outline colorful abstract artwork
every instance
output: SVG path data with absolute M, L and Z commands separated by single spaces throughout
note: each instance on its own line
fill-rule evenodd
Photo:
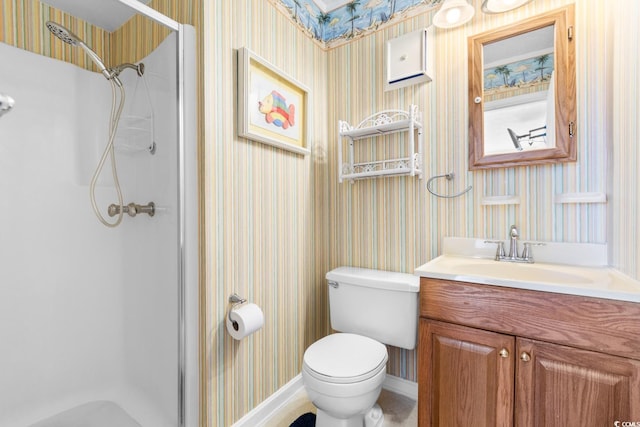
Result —
M 295 125 L 295 104 L 289 104 L 288 106 L 284 96 L 276 90 L 272 90 L 259 102 L 257 107 L 260 113 L 264 114 L 266 123 L 271 124 L 285 129 Z

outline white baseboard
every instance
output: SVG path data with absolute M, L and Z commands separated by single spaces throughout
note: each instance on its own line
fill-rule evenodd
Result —
M 231 427 L 259 427 L 263 425 L 263 421 L 268 419 L 288 404 L 297 394 L 304 391 L 304 383 L 303 385 L 301 374 L 298 375 L 257 406 L 235 423 Z M 407 397 L 417 401 L 418 395 L 418 386 L 416 382 L 409 381 L 392 375 L 387 375 L 384 383 L 383 388 L 387 390 Z
M 254 427 L 261 426 L 263 421 L 267 419 L 272 415 L 276 413 L 282 408 L 287 405 L 290 400 L 299 392 L 304 390 L 301 374 L 299 374 L 262 402 L 252 410 L 231 426 L 234 427 Z
M 396 376 L 387 375 L 384 383 L 383 388 L 389 391 L 396 393 L 417 401 L 418 397 L 418 386 L 417 382 L 410 381 Z

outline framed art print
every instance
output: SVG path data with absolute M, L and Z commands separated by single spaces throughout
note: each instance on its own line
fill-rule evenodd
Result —
M 305 155 L 310 153 L 309 140 L 309 91 L 304 85 L 289 76 L 246 48 L 240 48 L 238 52 L 238 136 L 268 144 L 284 149 Z

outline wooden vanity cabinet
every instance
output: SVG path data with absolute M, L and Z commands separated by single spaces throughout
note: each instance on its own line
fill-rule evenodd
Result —
M 421 282 L 418 367 L 419 399 L 419 426 L 512 426 L 521 427 L 614 426 L 614 421 L 640 422 L 640 304 L 617 301 L 422 278 Z
M 614 421 L 640 421 L 640 361 L 548 343 L 518 338 L 516 348 L 516 389 L 515 426 L 614 426 Z
M 515 350 L 515 339 L 511 336 L 445 323 L 420 318 L 419 333 L 419 426 L 511 426 L 514 398 L 514 365 L 511 355 Z M 499 355 L 506 354 L 508 359 Z

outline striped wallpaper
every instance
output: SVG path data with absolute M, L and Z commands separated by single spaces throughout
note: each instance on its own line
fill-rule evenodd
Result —
M 604 102 L 610 107 L 602 110 L 599 119 L 606 118 L 610 125 L 606 130 L 612 138 L 608 139 L 609 151 L 609 162 L 610 218 L 609 222 L 610 262 L 613 266 L 636 279 L 640 279 L 640 254 L 638 250 L 640 235 L 640 172 L 638 168 L 640 161 L 640 78 L 640 57 L 638 53 L 638 40 L 640 40 L 640 3 L 635 0 L 624 0 L 611 3 L 606 15 L 607 23 L 611 32 L 608 47 L 612 57 L 605 71 L 609 77 L 612 87 L 610 97 L 590 100 L 592 104 Z
M 263 0 L 206 1 L 204 15 L 206 64 L 205 68 L 206 186 L 206 209 L 208 213 L 207 244 L 208 277 L 206 357 L 209 370 L 206 375 L 207 417 L 208 426 L 228 426 L 300 373 L 303 351 L 314 341 L 328 333 L 326 293 L 323 276 L 327 269 L 328 221 L 325 215 L 327 127 L 327 54 L 269 3 Z M 235 110 L 236 106 L 236 49 L 246 47 L 309 87 L 313 112 L 310 123 L 312 155 L 304 156 L 236 136 Z M 239 342 L 230 338 L 224 327 L 228 296 L 234 292 L 261 306 L 265 315 L 265 325 L 262 330 Z
M 82 39 L 102 58 L 107 60 L 110 47 L 110 42 L 107 32 L 49 6 L 37 0 L 0 0 L 0 6 L 0 42 L 29 51 L 69 62 L 84 68 L 99 71 L 83 51 L 64 43 L 51 34 L 44 24 L 48 21 L 54 21 L 66 27 Z
M 640 62 L 637 51 L 639 5 L 633 0 L 609 2 L 576 1 L 578 112 L 578 159 L 577 163 L 467 172 L 467 88 L 466 38 L 471 35 L 567 4 L 572 0 L 536 0 L 513 12 L 492 16 L 478 12 L 472 21 L 461 28 L 437 31 L 434 82 L 384 93 L 382 85 L 385 40 L 431 24 L 431 10 L 328 51 L 310 39 L 278 9 L 265 0 L 154 0 L 150 5 L 178 21 L 194 24 L 199 34 L 200 132 L 202 222 L 203 338 L 202 424 L 213 427 L 229 426 L 300 372 L 302 354 L 308 345 L 329 332 L 324 273 L 335 266 L 349 265 L 409 272 L 438 254 L 443 236 L 505 238 L 510 223 L 518 224 L 524 238 L 573 242 L 608 242 L 613 266 L 638 279 L 637 231 L 640 227 L 636 166 L 639 162 L 640 120 Z M 314 113 L 311 123 L 312 155 L 301 156 L 235 136 L 235 50 L 244 45 L 310 87 Z M 355 123 L 376 111 L 393 108 L 405 109 L 412 103 L 418 104 L 424 119 L 426 179 L 393 178 L 338 184 L 337 179 L 337 121 L 344 120 Z M 80 52 L 52 41 L 43 24 L 49 18 L 62 23 L 88 42 L 107 62 L 134 61 L 162 40 L 163 32 L 143 22 L 132 22 L 112 35 L 33 0 L 1 0 L 0 42 L 91 67 Z M 264 308 L 266 328 L 241 342 L 232 341 L 223 328 L 228 296 L 235 291 Z M 427 177 L 451 171 L 457 175 L 453 183 L 438 183 L 437 189 L 444 193 L 473 185 L 473 191 L 457 199 L 437 199 L 425 191 Z M 391 349 L 389 373 L 415 380 L 415 352 Z M 554 205 L 555 193 L 607 192 L 608 204 Z M 520 206 L 482 206 L 481 198 L 509 194 L 521 196 Z M 366 154 L 394 149 L 392 137 L 381 147 L 365 147 Z M 470 0 L 479 12 L 482 0 Z
M 438 254 L 443 236 L 470 236 L 505 238 L 510 223 L 519 224 L 524 238 L 573 242 L 603 242 L 607 241 L 608 204 L 557 205 L 552 202 L 556 193 L 607 192 L 608 125 L 607 117 L 610 79 L 604 59 L 611 46 L 604 5 L 583 1 L 577 3 L 579 111 L 578 122 L 579 160 L 572 164 L 467 172 L 467 82 L 466 43 L 467 36 L 568 4 L 570 0 L 539 0 L 510 13 L 493 16 L 478 14 L 470 24 L 458 29 L 436 32 L 436 67 L 434 83 L 388 92 L 382 91 L 384 41 L 430 24 L 431 11 L 338 47 L 323 52 L 291 23 L 259 0 L 205 4 L 206 77 L 209 85 L 205 99 L 208 117 L 217 117 L 234 108 L 233 48 L 247 46 L 312 88 L 313 105 L 317 115 L 313 128 L 315 149 L 310 160 L 235 137 L 233 120 L 212 122 L 207 138 L 208 179 L 207 210 L 213 219 L 207 237 L 210 253 L 208 270 L 214 294 L 209 296 L 209 365 L 216 368 L 208 377 L 209 425 L 229 425 L 299 372 L 301 355 L 308 344 L 327 332 L 324 272 L 341 264 L 409 272 Z M 393 178 L 337 184 L 337 122 L 341 119 L 354 123 L 378 110 L 407 107 L 413 102 L 420 106 L 426 126 L 425 164 L 428 176 L 454 171 L 457 177 L 453 184 L 438 184 L 442 193 L 473 185 L 474 191 L 456 200 L 437 199 L 425 192 L 426 179 Z M 228 294 L 236 290 L 264 306 L 268 325 L 254 337 L 237 344 L 225 335 L 222 324 Z M 389 373 L 415 380 L 415 352 L 391 349 Z M 507 194 L 521 196 L 520 206 L 482 206 L 481 198 Z M 364 147 L 366 154 L 393 149 L 393 137 L 380 147 Z M 288 346 L 281 348 L 283 335 L 290 337 Z M 292 176 L 305 180 L 304 184 L 289 182 Z M 298 311 L 286 303 L 298 301 Z M 300 327 L 308 331 L 300 339 Z M 298 276 L 297 287 L 289 281 Z M 309 205 L 299 205 L 310 196 Z M 480 0 L 473 4 L 480 11 Z
M 64 43 L 52 36 L 44 24 L 49 20 L 54 21 L 68 28 L 90 46 L 105 62 L 107 66 L 124 62 L 136 62 L 147 55 L 162 42 L 169 32 L 163 27 L 137 15 L 112 34 L 37 0 L 1 0 L 0 31 L 0 42 L 47 56 L 66 61 L 87 69 L 98 71 L 95 65 L 82 50 Z M 160 12 L 183 23 L 200 27 L 201 5 L 197 0 L 184 0 L 177 2 L 173 0 L 153 0 L 149 5 Z
M 587 127 L 589 115 L 599 113 L 604 106 L 591 109 L 579 108 L 579 128 L 580 160 L 575 164 L 468 172 L 467 91 L 467 37 L 471 35 L 567 4 L 564 0 L 539 0 L 513 12 L 494 16 L 478 13 L 471 23 L 460 28 L 435 31 L 436 60 L 433 83 L 387 92 L 383 90 L 383 65 L 385 40 L 430 25 L 431 11 L 328 52 L 331 108 L 328 117 L 330 129 L 335 129 L 340 118 L 354 123 L 376 111 L 393 108 L 407 109 L 410 104 L 417 104 L 424 115 L 425 133 L 425 163 L 426 177 L 453 171 L 456 177 L 453 183 L 439 182 L 436 187 L 440 193 L 449 194 L 473 184 L 473 191 L 456 199 L 438 199 L 426 192 L 426 179 L 389 178 L 340 185 L 337 180 L 337 142 L 334 136 L 330 141 L 328 182 L 330 198 L 327 204 L 331 221 L 330 266 L 349 265 L 409 272 L 440 253 L 440 244 L 444 236 L 505 238 L 510 224 L 518 224 L 525 239 L 594 242 L 604 242 L 606 238 L 606 214 L 604 205 L 584 206 L 555 206 L 552 199 L 555 193 L 586 191 L 606 191 L 604 170 L 607 149 L 596 128 Z M 583 82 L 587 74 L 593 78 L 598 75 L 601 67 L 599 63 L 604 47 L 597 42 L 601 36 L 598 32 L 582 31 L 584 43 L 581 47 L 589 46 L 596 51 L 580 57 L 578 82 Z M 388 372 L 415 381 L 415 352 L 393 349 Z M 515 206 L 482 206 L 481 199 L 485 196 L 507 195 L 520 195 L 522 204 Z M 581 28 L 595 27 L 600 11 L 579 7 L 577 25 Z M 590 87 L 579 96 L 601 96 L 599 87 Z M 393 138 L 387 144 L 382 150 L 393 150 Z M 476 0 L 473 4 L 479 12 L 482 0 Z

